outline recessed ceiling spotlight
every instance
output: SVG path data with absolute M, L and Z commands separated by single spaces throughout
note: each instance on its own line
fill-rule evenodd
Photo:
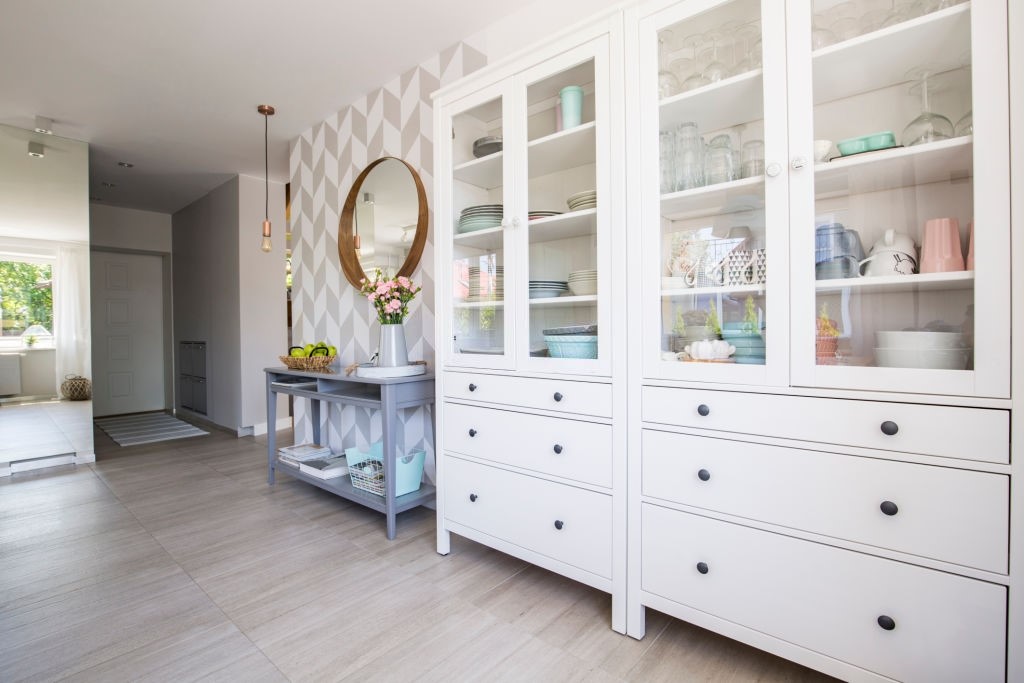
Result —
M 120 161 L 116 163 L 118 164 L 117 165 L 123 168 L 133 168 L 135 164 L 128 162 L 124 161 Z
M 116 188 L 117 184 L 105 181 L 101 181 L 100 185 L 106 188 Z
M 36 158 L 43 158 L 45 155 L 45 150 L 44 146 L 40 143 L 36 142 L 28 142 L 28 156 Z
M 53 131 L 52 128 L 53 120 L 42 116 L 35 116 L 35 124 L 34 131 L 43 134 L 52 135 Z

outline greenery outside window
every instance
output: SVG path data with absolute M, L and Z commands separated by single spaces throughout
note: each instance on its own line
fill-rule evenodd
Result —
M 19 338 L 32 326 L 39 326 L 47 333 L 31 336 L 46 337 L 45 341 L 52 345 L 53 315 L 52 266 L 48 264 L 6 260 L 0 260 L 0 338 L 6 339 Z

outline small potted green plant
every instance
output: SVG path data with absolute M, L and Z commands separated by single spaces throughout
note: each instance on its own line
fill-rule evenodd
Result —
M 35 346 L 38 340 L 37 335 L 27 335 L 25 338 L 25 343 L 26 347 L 31 348 Z
M 839 330 L 836 322 L 829 317 L 827 302 L 823 302 L 816 320 L 816 355 L 819 365 L 825 359 L 834 358 L 838 350 L 838 344 Z
M 722 334 L 722 328 L 717 308 L 714 301 L 710 301 L 706 324 L 711 332 L 716 338 L 720 339 Z

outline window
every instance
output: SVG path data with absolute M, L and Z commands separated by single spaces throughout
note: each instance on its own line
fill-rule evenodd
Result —
M 53 328 L 52 265 L 45 264 L 5 260 L 0 260 L 0 335 L 4 338 L 21 337 L 32 325 L 44 328 L 45 333 L 37 336 L 49 338 Z

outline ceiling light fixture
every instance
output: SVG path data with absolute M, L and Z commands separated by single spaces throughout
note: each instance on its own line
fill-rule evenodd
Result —
M 129 169 L 134 167 L 134 164 L 129 162 L 124 161 L 120 161 L 116 163 L 120 167 L 125 168 L 129 168 Z
M 53 131 L 52 128 L 53 120 L 42 116 L 35 116 L 35 124 L 34 131 L 43 134 L 52 135 Z
M 36 158 L 43 158 L 45 155 L 45 149 L 42 143 L 36 142 L 28 142 L 28 156 Z
M 272 248 L 271 239 L 271 223 L 269 219 L 269 172 L 268 139 L 268 124 L 269 116 L 275 115 L 275 109 L 272 105 L 258 105 L 257 111 L 264 116 L 265 122 L 265 137 L 264 141 L 265 161 L 265 219 L 262 225 L 262 238 L 260 247 L 263 252 L 270 252 Z

